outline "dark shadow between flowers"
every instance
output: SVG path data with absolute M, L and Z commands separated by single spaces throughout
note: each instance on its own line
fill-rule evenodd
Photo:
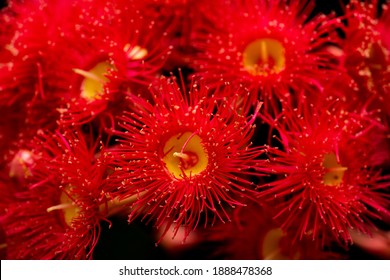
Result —
M 156 230 L 150 225 L 146 225 L 142 222 L 137 220 L 130 224 L 127 223 L 126 219 L 117 216 L 110 219 L 113 227 L 109 228 L 107 222 L 102 222 L 101 225 L 102 230 L 101 235 L 93 254 L 93 259 L 98 260 L 151 260 L 174 259 L 185 259 L 189 260 L 194 259 L 206 259 L 210 258 L 210 253 L 215 244 L 208 244 L 171 251 L 166 250 L 162 244 L 156 246 Z

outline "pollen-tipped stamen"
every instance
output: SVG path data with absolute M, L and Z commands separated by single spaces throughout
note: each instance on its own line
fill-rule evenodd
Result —
M 101 99 L 104 92 L 104 85 L 110 80 L 105 76 L 108 74 L 109 70 L 113 68 L 113 66 L 107 62 L 104 61 L 99 63 L 94 67 L 88 71 L 81 69 L 73 69 L 74 72 L 84 77 L 84 79 L 81 84 L 80 91 L 81 89 L 81 97 L 88 101 L 94 101 L 98 99 Z
M 80 209 L 67 192 L 63 191 L 62 190 L 59 200 L 60 204 L 49 207 L 46 209 L 48 213 L 54 211 L 58 210 L 62 210 L 65 223 L 69 226 L 71 226 L 72 222 L 73 219 L 79 215 Z M 68 187 L 67 190 L 69 190 L 73 187 Z
M 85 78 L 87 78 L 97 82 L 101 82 L 101 79 L 95 74 L 91 72 L 80 69 L 74 68 L 76 69 L 73 69 L 74 72 L 84 77 Z
M 63 204 L 59 204 L 54 206 L 49 207 L 46 209 L 48 213 L 56 210 L 64 210 L 75 206 L 71 203 L 61 203 Z
M 99 206 L 99 212 L 102 213 L 105 217 L 109 217 L 115 214 L 119 211 L 124 207 L 127 206 L 134 201 L 142 196 L 143 193 L 139 193 L 141 194 L 131 196 L 123 199 L 119 199 L 118 197 L 114 198 L 111 199 L 103 203 Z
M 125 53 L 126 53 L 128 58 L 132 60 L 140 60 L 145 58 L 148 54 L 148 53 L 147 49 L 141 47 L 136 45 L 137 46 L 132 47 L 130 44 L 126 44 L 124 48 Z
M 189 160 L 189 158 L 190 158 L 188 154 L 183 153 L 179 152 L 174 152 L 173 155 L 174 157 L 178 157 L 184 160 Z

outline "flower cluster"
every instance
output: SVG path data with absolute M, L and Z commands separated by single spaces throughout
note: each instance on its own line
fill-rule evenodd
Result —
M 352 0 L 332 6 L 337 12 L 321 13 L 321 7 L 313 0 L 217 0 L 213 2 L 185 0 L 73 0 L 9 0 L 0 11 L 0 109 L 3 114 L 0 123 L 0 257 L 11 259 L 95 259 L 97 248 L 108 239 L 115 226 L 114 219 L 124 219 L 126 223 L 151 225 L 156 233 L 151 241 L 159 247 L 175 246 L 167 249 L 173 256 L 202 247 L 210 251 L 201 257 L 239 259 L 310 259 L 349 258 L 348 251 L 356 241 L 366 251 L 372 235 L 390 226 L 390 41 L 390 6 L 380 0 Z M 180 242 L 167 242 L 167 237 Z

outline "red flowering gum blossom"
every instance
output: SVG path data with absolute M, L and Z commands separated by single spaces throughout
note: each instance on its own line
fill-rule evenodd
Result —
M 32 152 L 35 156 L 35 164 L 31 171 L 31 175 L 23 190 L 14 193 L 12 201 L 5 201 L 5 212 L 1 213 L 0 220 L 7 238 L 7 258 L 12 259 L 83 259 L 92 257 L 92 252 L 98 240 L 100 232 L 100 222 L 106 215 L 112 203 L 107 193 L 105 192 L 109 170 L 107 166 L 107 153 L 98 148 L 98 142 L 91 141 L 79 132 L 66 131 L 62 134 L 58 132 L 54 135 L 42 136 L 43 142 L 35 141 L 41 145 Z M 99 156 L 94 154 L 100 150 Z
M 253 196 L 254 184 L 248 176 L 255 175 L 252 168 L 257 162 L 257 158 L 262 152 L 260 148 L 251 147 L 250 140 L 252 136 L 255 116 L 260 108 L 260 103 L 253 116 L 244 116 L 239 113 L 238 104 L 243 101 L 242 97 L 243 93 L 225 91 L 230 98 L 219 99 L 214 96 L 207 96 L 207 88 L 202 84 L 193 83 L 189 95 L 181 93 L 176 82 L 163 78 L 157 91 L 152 91 L 154 101 L 150 102 L 136 96 L 130 96 L 131 100 L 135 105 L 134 110 L 126 114 L 122 119 L 123 132 L 117 131 L 116 135 L 120 137 L 119 146 L 114 153 L 116 153 L 120 184 L 117 191 L 122 197 L 139 196 L 132 206 L 129 222 L 141 215 L 146 219 L 155 219 L 155 223 L 158 228 L 165 224 L 164 234 L 174 222 L 176 231 L 183 225 L 185 229 L 184 239 L 200 223 L 207 224 L 209 216 L 223 220 L 229 220 L 229 208 L 243 204 L 243 197 Z
M 243 85 L 252 91 L 254 102 L 259 96 L 264 102 L 264 106 L 266 110 L 278 111 L 279 103 L 291 102 L 292 97 L 291 92 L 300 89 L 316 89 L 316 93 L 322 88 L 327 79 L 337 75 L 336 70 L 339 68 L 336 57 L 327 50 L 326 46 L 336 43 L 335 28 L 340 25 L 340 20 L 322 15 L 318 15 L 308 21 L 314 7 L 314 1 L 288 1 L 282 0 L 272 1 L 250 0 L 241 1 L 219 1 L 208 14 L 209 20 L 198 26 L 194 44 L 199 51 L 199 55 L 194 59 L 194 66 L 198 74 L 204 76 L 211 86 L 219 81 L 222 77 L 229 82 Z
M 86 123 L 98 117 L 103 120 L 103 126 L 113 126 L 115 116 L 122 113 L 123 108 L 128 106 L 125 96 L 129 93 L 139 94 L 145 91 L 147 86 L 154 81 L 159 75 L 164 64 L 171 51 L 171 47 L 167 38 L 172 28 L 172 23 L 157 21 L 159 14 L 155 12 L 145 17 L 142 10 L 132 1 L 117 0 L 115 1 L 94 1 L 92 7 L 87 6 L 83 7 L 83 12 L 86 16 L 81 20 L 83 39 L 80 43 L 75 37 L 74 65 L 72 69 L 77 78 L 72 85 L 73 98 L 67 101 L 66 106 L 60 109 L 61 115 L 61 123 L 68 125 Z M 91 25 L 91 18 L 96 19 Z
M 383 176 L 381 170 L 378 165 L 388 156 L 388 152 L 384 147 L 387 131 L 377 120 L 370 117 L 370 113 L 363 110 L 347 111 L 337 101 L 325 103 L 320 106 L 292 109 L 285 109 L 279 117 L 275 119 L 269 118 L 265 120 L 277 131 L 276 137 L 282 145 L 282 149 L 269 147 L 268 152 L 269 162 L 261 171 L 277 176 L 273 181 L 260 187 L 260 198 L 273 200 L 277 197 L 285 200 L 277 206 L 278 212 L 275 216 L 281 219 L 281 227 L 286 230 L 295 229 L 294 239 L 302 239 L 305 235 L 317 240 L 321 237 L 329 240 L 335 239 L 346 245 L 352 241 L 348 230 L 353 229 L 363 232 L 368 232 L 375 220 L 388 216 L 390 199 L 388 192 L 390 184 L 390 176 Z
M 336 258 L 336 254 L 332 254 L 324 251 L 312 240 L 306 236 L 298 242 L 294 242 L 294 237 L 293 232 L 286 232 L 280 228 L 280 225 L 273 219 L 274 213 L 272 205 L 261 205 L 249 202 L 247 207 L 238 207 L 234 210 L 232 223 L 221 223 L 207 230 L 203 235 L 203 242 L 207 243 L 212 242 L 216 248 L 215 253 L 218 258 L 235 259 L 265 259 L 269 260 L 300 259 L 325 259 Z
M 154 20 L 144 21 L 140 11 L 133 8 L 133 2 L 121 0 L 111 1 L 95 1 L 79 0 L 70 2 L 62 0 L 46 1 L 30 1 L 22 4 L 15 1 L 10 8 L 16 15 L 12 20 L 17 23 L 13 34 L 6 46 L 6 59 L 0 66 L 0 106 L 9 106 L 16 103 L 22 103 L 27 114 L 25 123 L 30 127 L 48 128 L 54 130 L 60 117 L 63 124 L 70 125 L 88 122 L 104 111 L 103 119 L 111 125 L 111 119 L 121 107 L 116 105 L 123 103 L 127 92 L 138 90 L 137 86 L 145 86 L 154 80 L 170 51 L 170 47 L 164 39 L 166 35 Z
M 359 1 L 353 0 L 345 9 L 345 15 L 347 24 L 343 29 L 345 36 L 345 41 L 343 44 L 343 56 L 344 66 L 348 73 L 354 80 L 361 91 L 360 95 L 363 100 L 375 98 L 377 101 L 377 107 L 383 108 L 385 96 L 384 88 L 388 85 L 388 79 L 386 79 L 390 72 L 389 68 L 390 60 L 390 49 L 389 38 L 390 20 L 389 5 L 383 4 L 382 8 L 383 12 L 382 16 L 378 16 L 378 1 L 374 0 Z

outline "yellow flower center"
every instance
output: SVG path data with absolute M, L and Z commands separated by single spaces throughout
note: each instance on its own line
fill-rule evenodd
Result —
M 84 77 L 84 79 L 81 84 L 80 91 L 81 89 L 81 97 L 90 102 L 101 99 L 104 93 L 104 86 L 109 80 L 107 77 L 107 75 L 111 69 L 115 69 L 115 67 L 106 61 L 97 63 L 93 68 L 89 70 L 77 69 L 73 69 L 74 72 Z M 130 44 L 126 44 L 123 49 L 127 57 L 132 60 L 141 60 L 145 58 L 148 54 L 148 50 L 139 46 L 131 46 Z
M 325 173 L 323 179 L 325 185 L 330 186 L 339 186 L 342 182 L 344 174 L 344 173 L 347 169 L 348 168 L 344 167 L 337 162 L 337 158 L 335 154 L 334 153 L 324 154 L 323 167 L 324 167 L 326 172 Z
M 186 132 L 177 134 L 168 139 L 163 148 L 163 161 L 167 169 L 175 178 L 180 179 L 197 175 L 206 169 L 208 164 L 208 156 L 202 144 L 202 141 L 200 137 L 194 133 L 190 132 Z
M 62 210 L 64 217 L 65 223 L 69 226 L 71 226 L 72 220 L 78 216 L 80 211 L 80 209 L 68 195 L 64 192 L 62 192 L 60 196 L 60 204 L 47 208 L 47 212 L 50 212 L 56 210 Z
M 94 67 L 88 71 L 80 69 L 74 69 L 74 72 L 84 77 L 84 79 L 81 84 L 81 97 L 88 101 L 94 101 L 98 99 L 101 99 L 104 93 L 104 84 L 110 80 L 106 76 L 109 70 L 114 67 L 107 62 L 100 62 Z
M 243 53 L 243 65 L 246 70 L 252 75 L 257 76 L 259 75 L 266 76 L 270 74 L 277 73 L 281 72 L 285 66 L 285 50 L 282 44 L 278 40 L 267 38 L 256 40 L 247 45 Z

